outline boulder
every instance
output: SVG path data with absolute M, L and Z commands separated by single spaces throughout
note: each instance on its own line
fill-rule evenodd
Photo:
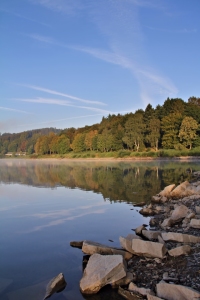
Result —
M 129 260 L 132 256 L 130 253 L 124 250 L 107 246 L 96 242 L 88 241 L 87 240 L 83 242 L 82 251 L 86 254 L 91 255 L 95 253 L 97 253 L 107 255 L 111 255 L 115 254 L 117 255 L 121 255 L 125 258 L 123 259 Z
M 142 235 L 142 230 L 145 230 L 147 228 L 143 225 L 140 226 L 135 229 L 135 233 L 140 235 L 141 233 Z
M 71 241 L 70 244 L 71 247 L 80 248 L 81 250 L 83 243 L 83 241 Z
M 179 205 L 181 206 L 177 206 L 175 209 L 175 210 L 172 211 L 171 219 L 173 223 L 179 222 L 180 221 L 188 214 L 189 210 L 185 205 Z
M 159 239 L 158 238 L 158 236 L 161 235 L 161 232 L 159 231 L 142 230 L 142 235 L 148 239 L 149 240 Z
M 196 187 L 192 185 L 187 181 L 184 182 L 179 185 L 170 193 L 171 197 L 171 198 L 175 199 L 179 199 L 185 197 L 193 195 L 196 195 L 197 193 Z
M 196 213 L 199 214 L 200 214 L 200 206 L 195 206 Z
M 121 255 L 102 255 L 95 253 L 90 258 L 86 267 L 84 271 L 83 276 L 80 282 L 80 289 L 83 294 L 92 294 L 96 293 L 104 286 L 108 284 L 113 284 L 119 280 L 126 276 L 126 268 L 124 264 L 123 256 Z
M 164 232 L 162 233 L 161 234 L 161 235 L 164 241 L 171 241 L 187 243 L 199 243 L 200 241 L 200 237 L 198 237 L 191 235 L 179 233 L 169 232 Z
M 164 203 L 168 201 L 168 198 L 166 197 L 161 197 L 160 201 L 162 202 L 160 203 Z
M 120 295 L 124 298 L 128 300 L 134 300 L 138 299 L 137 300 L 143 299 L 145 298 L 141 295 L 140 297 L 138 293 L 137 295 L 133 292 L 131 292 L 127 290 L 120 287 L 119 286 L 118 293 Z
M 157 296 L 163 298 L 167 300 L 186 300 L 199 299 L 200 297 L 200 293 L 197 291 L 191 288 L 185 286 L 173 284 L 169 284 L 162 281 L 156 285 Z
M 158 242 L 165 245 L 165 243 L 161 236 L 159 234 L 158 238 Z
M 164 244 L 154 242 L 146 241 L 135 239 L 133 240 L 132 241 L 132 253 L 139 256 L 152 257 L 156 258 L 154 257 L 162 258 L 164 257 L 167 251 L 167 250 Z
M 132 280 L 133 282 L 133 274 L 131 272 L 127 272 L 126 276 L 121 279 L 120 279 L 117 281 L 111 284 L 112 288 L 118 288 L 120 286 L 127 286 Z
M 171 227 L 171 226 L 173 222 L 171 219 L 172 218 L 168 218 L 164 220 L 160 226 L 161 226 L 161 228 L 165 229 L 167 227 Z
M 61 272 L 60 274 L 53 278 L 48 284 L 46 289 L 46 293 L 44 299 L 50 298 L 54 293 L 57 293 L 61 291 L 65 288 L 67 284 L 65 280 L 64 276 Z
M 193 212 L 189 213 L 186 217 L 187 219 L 191 219 L 195 218 L 195 214 Z
M 190 223 L 190 227 L 200 229 L 200 220 L 198 219 L 191 219 Z
M 146 208 L 142 208 L 139 212 L 141 214 L 146 216 L 150 216 L 155 214 L 155 213 L 151 208 L 145 207 Z
M 126 237 L 125 238 L 120 236 L 119 238 L 120 244 L 122 247 L 124 249 L 131 253 L 133 252 L 132 249 L 132 240 L 135 239 L 141 239 L 140 237 L 134 234 L 130 234 Z
M 158 203 L 160 202 L 161 198 L 160 196 L 152 196 L 152 201 Z
M 160 196 L 163 197 L 170 198 L 170 194 L 173 189 L 175 188 L 175 184 L 171 184 L 171 185 L 165 187 L 164 190 L 159 193 Z
M 173 249 L 169 250 L 168 251 L 169 255 L 172 256 L 177 257 L 175 256 L 185 255 L 189 254 L 191 251 L 191 247 L 188 245 L 182 245 L 184 246 L 177 247 Z
M 163 300 L 163 299 L 156 296 L 155 296 L 148 294 L 147 296 L 147 300 Z
M 128 287 L 128 290 L 131 292 L 136 292 L 142 295 L 143 296 L 147 296 L 148 294 L 153 295 L 155 295 L 153 291 L 150 289 L 136 287 L 138 286 L 136 285 L 132 282 L 131 282 Z

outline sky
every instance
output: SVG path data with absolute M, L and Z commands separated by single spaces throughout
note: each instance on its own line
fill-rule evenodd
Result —
M 149 103 L 155 108 L 158 104 L 162 105 L 167 98 L 181 98 L 187 102 L 189 97 L 193 96 L 200 97 L 200 0 L 194 0 L 50 0 L 1 0 L 0 5 L 0 133 L 6 132 L 15 133 L 38 128 L 51 127 L 62 129 L 72 127 L 77 128 L 98 123 L 109 114 L 124 114 L 145 108 Z

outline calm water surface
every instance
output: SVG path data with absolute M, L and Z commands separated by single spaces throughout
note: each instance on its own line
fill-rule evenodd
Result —
M 8 159 L 0 161 L 0 293 L 0 300 L 19 300 L 23 299 L 40 300 L 44 297 L 47 282 L 59 273 L 63 272 L 67 282 L 67 287 L 63 292 L 53 295 L 51 299 L 60 300 L 70 300 L 89 299 L 93 300 L 110 299 L 123 299 L 108 287 L 94 296 L 83 296 L 79 291 L 79 282 L 82 276 L 82 264 L 83 254 L 81 250 L 69 247 L 70 241 L 87 239 L 113 246 L 119 246 L 119 237 L 132 233 L 131 229 L 148 222 L 148 218 L 142 217 L 138 212 L 139 208 L 132 205 L 142 201 L 149 202 L 152 195 L 156 194 L 165 186 L 172 183 L 178 183 L 190 178 L 192 171 L 200 170 L 200 162 L 137 162 L 133 163 L 101 162 L 74 162 L 54 161 L 50 162 Z M 110 243 L 109 239 L 115 241 Z

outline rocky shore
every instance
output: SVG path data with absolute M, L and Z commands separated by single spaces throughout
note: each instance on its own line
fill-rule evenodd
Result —
M 140 211 L 141 214 L 151 216 L 148 231 L 146 223 L 135 229 L 135 234 L 130 234 L 126 237 L 119 237 L 121 249 L 109 247 L 98 243 L 89 241 L 71 242 L 71 246 L 82 248 L 83 253 L 90 256 L 84 256 L 84 264 L 86 265 L 83 276 L 80 282 L 80 289 L 83 294 L 90 294 L 97 293 L 104 285 L 111 284 L 113 288 L 117 288 L 120 295 L 126 299 L 144 299 L 189 300 L 200 299 L 200 172 L 195 172 L 191 182 L 184 182 L 177 186 L 173 184 L 167 187 L 157 195 L 153 196 L 151 204 L 143 207 Z

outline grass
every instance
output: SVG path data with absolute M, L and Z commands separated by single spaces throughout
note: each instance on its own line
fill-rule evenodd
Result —
M 149 158 L 147 157 L 154 158 L 172 158 L 179 157 L 194 156 L 192 157 L 200 156 L 200 146 L 190 150 L 186 149 L 182 150 L 170 149 L 162 149 L 157 151 L 151 150 L 153 149 L 148 149 L 145 151 L 141 152 L 137 152 L 128 150 L 124 150 L 105 152 L 85 151 L 76 153 L 72 151 L 66 154 L 58 155 L 60 154 L 43 155 L 33 154 L 29 156 L 23 157 L 24 158 L 30 158 L 34 159 L 45 158 L 67 158 L 71 159 L 76 158 L 85 158 L 83 159 L 92 158 L 129 158 L 127 157 L 134 158 L 144 158 Z

